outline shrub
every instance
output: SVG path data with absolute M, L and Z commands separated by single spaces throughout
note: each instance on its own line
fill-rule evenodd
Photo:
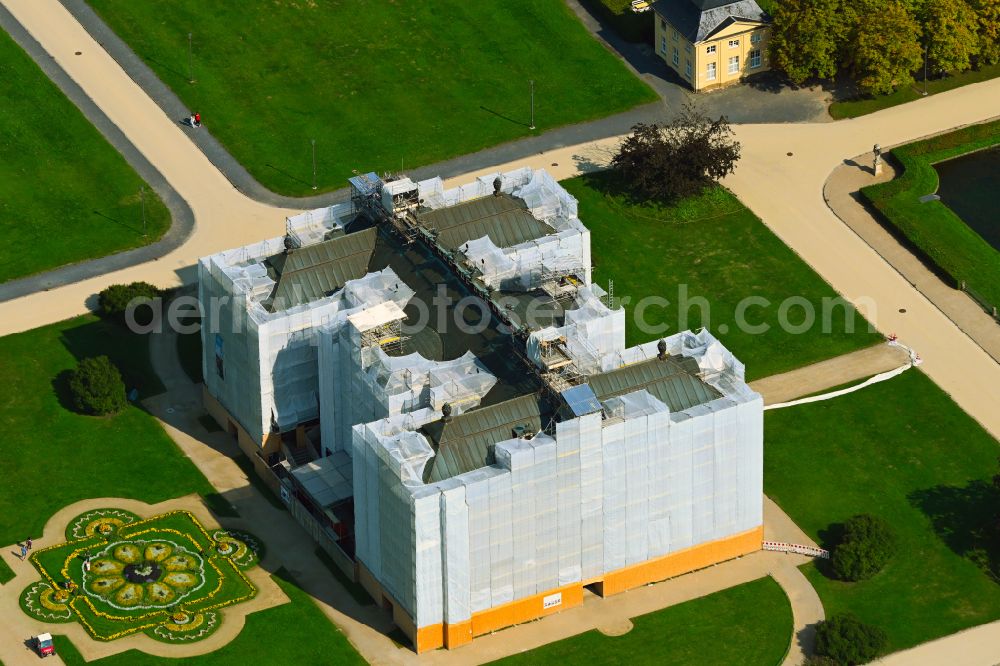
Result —
M 150 283 L 138 281 L 128 284 L 117 284 L 109 286 L 99 293 L 99 306 L 102 314 L 124 321 L 125 313 L 130 302 L 137 298 L 147 302 L 161 296 L 162 292 L 156 287 Z M 141 324 L 148 324 L 152 318 L 150 313 L 143 310 L 137 313 L 137 322 Z
M 838 662 L 830 657 L 818 655 L 812 655 L 814 656 L 807 657 L 801 666 L 841 666 Z
M 94 415 L 107 415 L 119 412 L 126 406 L 127 402 L 124 382 L 118 369 L 105 355 L 82 360 L 69 378 L 69 387 L 74 406 L 82 413 Z
M 885 565 L 896 551 L 896 539 L 891 526 L 883 519 L 867 514 L 861 514 L 851 518 L 845 522 L 843 541 L 833 550 L 832 561 L 833 569 L 838 578 L 849 581 L 865 580 L 877 574 Z
M 816 633 L 816 654 L 826 657 L 843 666 L 850 666 L 867 663 L 881 654 L 887 643 L 887 636 L 881 629 L 864 624 L 851 613 L 835 615 L 817 624 Z

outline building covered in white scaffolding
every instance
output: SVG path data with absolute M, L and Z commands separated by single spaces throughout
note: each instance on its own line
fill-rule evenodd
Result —
M 204 258 L 200 263 L 206 405 L 262 469 L 278 473 L 282 496 L 323 545 L 344 556 L 350 572 L 385 606 L 419 651 L 461 645 L 484 633 L 582 603 L 585 588 L 608 595 L 760 549 L 762 538 L 762 399 L 744 383 L 744 367 L 707 331 L 683 333 L 635 347 L 625 347 L 625 315 L 591 279 L 590 234 L 577 217 L 577 201 L 543 171 L 519 169 L 446 190 L 441 180 L 382 179 L 372 173 L 351 178 L 352 201 L 288 219 L 285 237 Z

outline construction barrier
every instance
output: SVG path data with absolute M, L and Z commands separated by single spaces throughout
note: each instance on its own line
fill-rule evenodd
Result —
M 770 541 L 764 541 L 762 546 L 764 550 L 798 554 L 826 559 L 829 559 L 830 555 L 829 551 L 821 548 L 811 546 Z

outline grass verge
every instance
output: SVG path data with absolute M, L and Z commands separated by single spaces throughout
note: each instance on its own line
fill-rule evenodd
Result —
M 835 119 L 853 118 L 919 99 L 923 96 L 923 82 L 905 86 L 888 95 L 860 98 L 833 102 L 829 108 L 830 115 Z M 991 79 L 1000 76 L 1000 64 L 982 66 L 979 70 L 971 70 L 951 75 L 941 79 L 928 80 L 926 84 L 928 95 L 944 92 L 958 87 Z
M 190 108 L 201 113 L 206 126 L 265 188 L 288 195 L 313 194 L 312 142 L 315 138 L 316 184 L 320 190 L 344 187 L 353 169 L 383 171 L 429 164 L 572 123 L 598 118 L 658 99 L 656 95 L 588 32 L 565 3 L 524 0 L 490 3 L 442 0 L 432 3 L 348 2 L 279 2 L 259 0 L 217 4 L 207 13 L 201 0 L 89 0 L 95 10 Z M 534 80 L 536 130 L 530 130 L 529 80 Z M 188 34 L 194 45 L 189 59 Z
M 627 663 L 637 666 L 658 664 L 714 664 L 766 666 L 780 663 L 786 654 L 793 627 L 791 605 L 780 587 L 772 578 L 764 578 L 632 619 L 633 629 L 622 636 L 610 637 L 594 630 L 498 661 L 493 663 L 513 666 L 561 663 L 597 666 Z
M 837 293 L 728 191 L 718 187 L 670 206 L 631 202 L 621 192 L 614 172 L 600 172 L 561 182 L 579 201 L 579 217 L 591 231 L 595 283 L 605 287 L 613 279 L 615 299 L 626 297 L 626 343 L 631 346 L 688 328 L 708 327 L 747 367 L 748 380 L 769 376 L 859 349 L 882 340 L 852 307 L 840 305 Z M 816 313 L 816 323 L 801 333 L 788 332 L 779 325 L 783 318 L 796 325 L 805 323 L 806 306 Z M 744 314 L 750 328 L 737 326 L 740 303 L 750 295 L 758 299 Z M 780 304 L 790 297 L 800 297 L 800 304 L 782 313 Z M 650 296 L 662 299 L 643 308 L 638 304 Z M 823 311 L 830 312 L 828 332 L 824 332 Z M 767 327 L 766 331 L 754 333 L 755 327 Z
M 15 577 L 15 573 L 6 562 L 6 561 L 0 558 L 0 585 L 4 584 L 11 580 Z
M 1000 121 L 966 127 L 953 132 L 892 149 L 892 155 L 903 165 L 904 171 L 900 177 L 888 182 L 862 188 L 862 194 L 906 240 L 917 248 L 949 277 L 957 288 L 963 283 L 990 303 L 1000 305 L 1000 254 L 940 200 L 920 204 L 919 197 L 936 192 L 939 180 L 933 164 L 972 151 L 1000 144 Z
M 850 584 L 829 578 L 823 565 L 807 565 L 803 570 L 822 598 L 827 616 L 848 611 L 888 632 L 891 652 L 1000 618 L 1000 587 L 974 560 L 976 550 L 983 549 L 997 562 L 1000 551 L 988 538 L 1000 499 L 988 489 L 988 478 L 995 472 L 1000 445 L 919 370 L 911 370 L 894 379 L 830 401 L 769 412 L 765 416 L 765 490 L 815 541 L 828 545 L 832 527 L 859 513 L 875 513 L 890 522 L 897 532 L 900 549 L 884 570 L 868 581 Z
M 146 186 L 145 211 L 147 228 L 144 236 L 140 196 L 143 181 L 108 142 L 6 33 L 0 31 L 0 120 L 3 129 L 0 152 L 0 283 L 69 264 L 144 245 L 160 238 L 170 226 L 170 213 L 154 192 Z

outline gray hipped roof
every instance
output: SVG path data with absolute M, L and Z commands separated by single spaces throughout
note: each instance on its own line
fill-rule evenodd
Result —
M 769 21 L 769 17 L 754 0 L 661 0 L 654 4 L 654 10 L 682 34 L 689 41 L 696 43 L 705 40 L 721 28 L 737 20 L 763 23 Z
M 601 401 L 644 389 L 666 405 L 673 412 L 682 411 L 711 401 L 722 396 L 721 392 L 706 383 L 698 376 L 699 368 L 697 362 L 690 358 L 670 356 L 662 360 L 656 359 L 627 366 L 587 378 L 590 387 Z
M 323 242 L 292 250 L 285 254 L 274 256 L 267 260 L 272 277 L 277 283 L 271 298 L 265 305 L 283 310 L 325 297 L 342 288 L 349 280 L 361 278 L 367 274 L 370 259 L 375 247 L 377 233 L 374 227 L 363 231 L 339 236 Z
M 453 250 L 468 241 L 488 236 L 497 247 L 505 248 L 552 233 L 553 229 L 534 217 L 527 208 L 523 200 L 507 194 L 496 196 L 486 196 L 446 208 L 420 211 L 418 215 L 421 225 L 437 231 L 442 245 Z
M 534 434 L 542 429 L 542 413 L 540 401 L 534 394 L 521 397 L 477 409 L 452 417 L 448 421 L 440 420 L 426 425 L 421 429 L 431 441 L 437 455 L 424 468 L 424 482 L 433 483 L 486 466 L 494 462 L 493 449 L 497 443 L 514 438 L 513 428 L 523 426 Z

